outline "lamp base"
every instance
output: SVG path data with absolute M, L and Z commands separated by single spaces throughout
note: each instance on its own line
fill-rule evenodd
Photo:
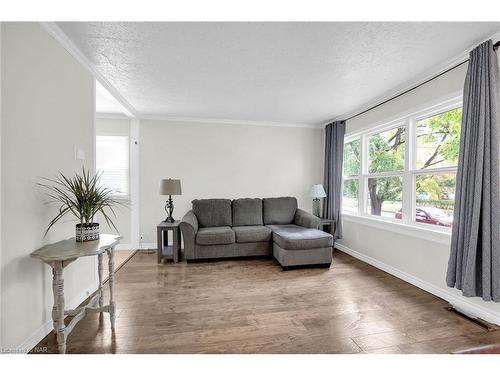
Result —
M 314 200 L 313 198 L 313 208 L 312 206 L 313 215 L 320 217 L 320 200 L 319 198 L 315 198 Z
M 169 195 L 169 197 L 167 201 L 166 200 L 165 210 L 167 214 L 167 218 L 164 221 L 164 222 L 169 223 L 174 223 L 175 221 L 175 220 L 172 216 L 174 210 L 174 206 L 173 201 L 171 195 Z

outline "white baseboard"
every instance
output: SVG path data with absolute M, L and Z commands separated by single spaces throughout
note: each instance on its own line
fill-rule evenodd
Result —
M 21 343 L 17 348 L 22 349 L 27 353 L 32 349 L 46 336 L 53 330 L 53 325 L 52 318 L 41 326 L 30 336 Z M 98 287 L 97 283 L 92 283 L 80 293 L 70 300 L 66 307 L 67 310 L 74 309 L 80 305 L 83 301 L 89 297 L 89 295 L 96 291 Z
M 335 247 L 344 252 L 360 260 L 403 280 L 438 297 L 447 301 L 455 308 L 461 312 L 472 317 L 476 317 L 495 324 L 500 325 L 500 313 L 486 309 L 467 300 L 467 297 L 463 297 L 454 294 L 445 289 L 439 287 L 426 281 L 386 264 L 376 259 L 356 251 L 336 242 Z
M 157 244 L 155 243 L 142 243 L 140 247 L 140 249 L 144 250 L 149 249 L 155 249 L 156 251 L 157 247 Z

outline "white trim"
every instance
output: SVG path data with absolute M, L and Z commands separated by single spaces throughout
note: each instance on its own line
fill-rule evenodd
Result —
M 378 217 L 374 217 L 373 215 L 358 215 L 347 212 L 342 213 L 343 220 L 344 220 L 380 229 L 414 237 L 425 240 L 447 245 L 450 245 L 451 241 L 451 232 L 448 231 L 436 230 L 418 225 L 413 225 L 407 224 L 395 219 L 386 219 Z
M 324 127 L 329 123 L 336 121 L 343 120 L 362 112 L 372 107 L 380 104 L 407 91 L 415 88 L 430 79 L 439 75 L 456 65 L 466 61 L 468 59 L 470 51 L 479 44 L 487 40 L 500 37 L 500 32 L 491 35 L 485 39 L 477 42 L 456 56 L 426 71 L 410 81 L 407 81 L 400 85 L 399 85 L 385 93 L 364 104 L 359 106 L 355 109 L 335 117 L 333 119 L 323 122 Z
M 130 178 L 129 182 L 130 196 L 130 214 L 131 246 L 134 248 L 140 248 L 141 241 L 140 230 L 140 152 L 140 120 L 136 119 L 132 119 L 130 122 L 130 153 L 129 155 L 130 159 L 129 174 Z
M 155 250 L 157 249 L 157 245 L 156 242 L 154 243 L 142 243 L 141 246 L 141 250 L 146 250 L 148 249 Z
M 111 85 L 103 75 L 94 68 L 88 59 L 66 34 L 63 32 L 55 22 L 40 22 L 41 26 L 55 39 L 79 62 L 87 69 L 91 72 L 99 83 L 118 101 L 124 112 L 128 117 L 132 118 L 137 116 L 137 112 L 133 106 Z
M 28 352 L 32 349 L 46 336 L 53 330 L 53 323 L 52 318 L 43 324 L 31 335 L 24 340 L 21 344 L 17 346 L 18 349 L 22 349 Z M 93 283 L 83 290 L 78 294 L 66 305 L 66 309 L 71 310 L 77 307 L 86 299 L 93 293 L 98 290 L 98 285 L 95 280 Z
M 178 122 L 193 122 L 197 123 L 220 124 L 234 125 L 255 126 L 263 126 L 286 127 L 311 128 L 316 128 L 321 129 L 325 127 L 320 124 L 296 123 L 283 122 L 261 121 L 240 120 L 234 119 L 203 118 L 195 117 L 174 117 L 159 115 L 154 115 L 140 114 L 139 116 L 141 120 L 163 121 Z
M 371 257 L 356 251 L 336 242 L 335 247 L 344 252 L 362 261 L 388 273 L 409 283 L 434 295 L 445 300 L 455 307 L 458 310 L 473 318 L 479 318 L 495 324 L 500 325 L 500 313 L 495 312 L 479 306 L 467 300 L 467 298 L 456 295 L 447 290 L 446 290 L 410 274 L 395 268 L 389 265 Z
M 99 119 L 113 119 L 126 120 L 130 120 L 130 117 L 127 116 L 121 113 L 111 113 L 97 112 L 96 114 L 96 118 Z

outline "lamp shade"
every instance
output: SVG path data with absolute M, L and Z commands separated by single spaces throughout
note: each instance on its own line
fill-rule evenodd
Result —
M 321 198 L 326 197 L 326 193 L 322 185 L 323 184 L 316 184 L 315 186 L 314 184 L 311 190 L 311 197 L 316 198 Z
M 181 183 L 179 179 L 162 179 L 160 182 L 159 191 L 160 195 L 180 195 L 182 194 L 181 187 Z

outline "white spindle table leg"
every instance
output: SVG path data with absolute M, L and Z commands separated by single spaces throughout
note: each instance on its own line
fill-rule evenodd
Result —
M 66 351 L 66 342 L 65 333 L 64 314 L 65 308 L 64 289 L 63 266 L 62 261 L 57 261 L 53 263 L 55 268 L 53 284 L 54 292 L 57 303 L 57 311 L 56 330 L 58 346 L 58 350 L 60 354 L 64 354 Z
M 52 316 L 54 333 L 57 334 L 57 328 L 58 312 L 57 304 L 58 300 L 57 293 L 57 286 L 56 273 L 55 264 L 51 262 L 53 281 L 52 279 L 53 299 L 53 303 Z
M 113 332 L 115 329 L 115 305 L 113 293 L 114 285 L 114 248 L 110 248 L 112 249 L 107 250 L 108 257 L 109 275 L 109 281 L 110 299 L 109 306 L 110 304 L 109 310 L 110 314 L 111 328 Z
M 99 299 L 99 307 L 103 306 L 104 299 L 103 292 L 103 253 L 99 254 L 98 255 L 98 270 L 99 286 L 98 288 L 100 296 Z M 100 314 L 102 317 L 102 312 Z

